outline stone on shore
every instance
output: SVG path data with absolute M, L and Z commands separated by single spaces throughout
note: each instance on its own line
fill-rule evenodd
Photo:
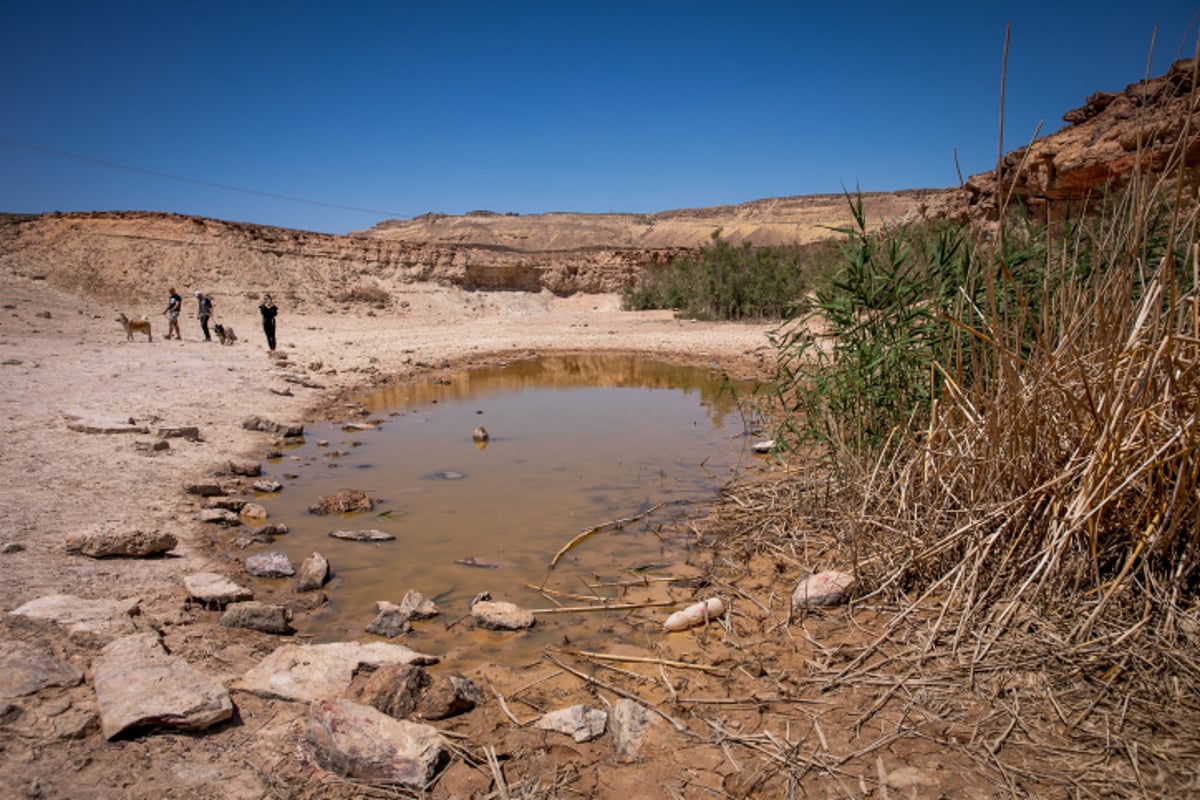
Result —
M 268 517 L 268 510 L 262 505 L 257 503 L 247 502 L 242 507 L 239 512 L 240 517 L 251 523 L 256 523 L 265 521 Z
M 135 633 L 137 629 L 132 618 L 134 614 L 140 613 L 140 598 L 133 598 L 122 600 L 86 599 L 71 595 L 49 595 L 31 601 L 10 612 L 8 617 L 36 624 L 48 623 L 64 627 L 72 640 L 85 645 L 102 645 L 116 638 Z
M 412 631 L 411 611 L 400 606 L 386 601 L 377 601 L 377 615 L 366 628 L 366 632 L 388 638 L 392 638 Z
M 494 630 L 521 630 L 533 627 L 536 621 L 532 611 L 522 609 L 512 603 L 504 601 L 481 600 L 474 603 L 471 607 L 471 613 L 477 623 L 482 627 Z
M 196 670 L 181 659 L 167 654 L 155 633 L 143 633 L 117 639 L 104 647 L 93 666 L 93 681 L 99 707 L 102 732 L 109 740 L 128 730 L 150 727 L 189 730 L 203 730 L 232 716 L 234 708 L 227 692 L 221 684 Z
M 263 432 L 278 435 L 288 438 L 303 436 L 304 425 L 288 425 L 274 422 L 261 417 L 254 416 L 246 419 L 242 422 L 242 427 L 247 430 Z
M 295 632 L 290 623 L 292 615 L 285 606 L 254 601 L 231 603 L 226 609 L 220 620 L 220 626 L 234 628 L 244 628 L 272 634 L 286 635 Z
M 177 539 L 173 534 L 156 530 L 151 531 L 132 530 L 128 531 L 94 531 L 69 534 L 66 543 L 67 553 L 84 555 L 94 558 L 144 558 L 163 554 L 173 549 L 177 544 Z
M 275 578 L 290 577 L 294 575 L 295 571 L 286 554 L 279 552 L 266 552 L 252 555 L 246 558 L 245 568 L 248 573 L 257 577 Z
M 534 727 L 541 729 L 555 731 L 572 736 L 576 742 L 586 742 L 599 737 L 605 732 L 607 721 L 607 713 L 585 704 L 573 706 L 545 714 L 534 723 Z
M 49 686 L 68 687 L 78 685 L 83 679 L 83 672 L 74 666 L 56 658 L 48 648 L 20 641 L 0 641 L 0 698 L 14 698 L 33 694 Z
M 351 541 L 365 541 L 369 542 L 388 541 L 394 540 L 396 537 L 392 534 L 376 529 L 364 529 L 362 530 L 340 530 L 330 531 L 328 535 L 333 538 Z
M 262 697 L 298 701 L 312 701 L 343 696 L 349 687 L 355 671 L 364 665 L 377 668 L 387 664 L 407 664 L 428 665 L 437 663 L 437 657 L 420 653 L 401 645 L 383 642 L 336 642 L 316 645 L 288 645 L 278 648 L 242 677 L 234 688 Z
M 839 605 L 848 601 L 855 584 L 854 576 L 846 573 L 835 571 L 824 571 L 807 576 L 799 583 L 792 596 L 792 605 L 793 609 Z
M 208 607 L 224 608 L 228 604 L 253 600 L 253 591 L 236 583 L 227 577 L 217 573 L 205 572 L 185 576 L 184 583 L 189 599 L 194 600 Z
M 416 790 L 424 790 L 444 759 L 442 736 L 430 726 L 392 718 L 373 708 L 345 700 L 323 700 L 313 703 L 310 709 L 306 740 L 317 763 L 327 770 L 354 780 L 372 783 L 397 784 Z
M 338 513 L 353 513 L 373 510 L 374 504 L 371 498 L 362 490 L 346 489 L 331 495 L 319 497 L 318 502 L 309 507 L 309 512 L 318 515 L 322 515 Z
M 229 527 L 235 527 L 240 525 L 241 521 L 238 513 L 222 508 L 207 508 L 201 510 L 199 516 L 199 520 L 204 523 L 221 525 Z
M 301 593 L 320 589 L 329 581 L 332 573 L 328 560 L 320 552 L 314 552 L 302 562 L 299 570 L 296 587 L 296 592 Z
M 616 701 L 609 712 L 608 727 L 612 740 L 612 752 L 617 763 L 627 764 L 637 761 L 648 730 L 660 720 L 649 709 L 630 699 L 622 698 Z

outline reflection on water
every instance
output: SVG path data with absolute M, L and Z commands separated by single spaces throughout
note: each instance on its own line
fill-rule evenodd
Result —
M 260 497 L 274 522 L 285 522 L 292 531 L 271 546 L 298 562 L 316 550 L 328 557 L 337 576 L 327 588 L 330 604 L 297 620 L 298 629 L 320 640 L 373 638 L 364 632 L 379 599 L 397 603 L 409 588 L 437 600 L 443 615 L 403 642 L 428 652 L 483 647 L 487 658 L 523 658 L 550 640 L 588 628 L 603 636 L 612 632 L 595 619 L 580 623 L 546 616 L 530 634 L 498 634 L 456 624 L 479 591 L 532 609 L 554 604 L 527 584 L 570 595 L 607 596 L 593 587 L 648 572 L 676 578 L 687 573 L 688 541 L 664 534 L 663 523 L 688 511 L 690 502 L 711 500 L 720 487 L 753 464 L 750 433 L 730 389 L 715 372 L 634 358 L 590 355 L 528 360 L 382 391 L 361 399 L 380 426 L 347 434 L 340 425 L 310 426 L 304 442 L 268 465 L 270 476 L 285 484 L 282 493 Z M 317 498 L 347 488 L 365 490 L 377 503 L 373 513 L 320 518 L 305 511 Z M 567 554 L 552 572 L 547 567 L 554 554 L 582 530 L 642 514 L 664 502 L 668 506 L 611 532 L 601 532 Z M 331 530 L 369 528 L 395 534 L 396 540 L 370 544 L 329 538 Z M 486 443 L 472 437 L 479 426 L 489 433 Z

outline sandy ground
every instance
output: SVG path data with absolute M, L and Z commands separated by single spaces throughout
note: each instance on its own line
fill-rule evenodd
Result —
M 209 536 L 196 519 L 199 502 L 182 491 L 186 482 L 208 479 L 229 460 L 259 460 L 273 438 L 241 427 L 252 414 L 287 424 L 336 417 L 346 390 L 521 355 L 559 351 L 642 352 L 682 362 L 716 364 L 741 377 L 765 370 L 771 353 L 764 326 L 675 321 L 670 314 L 621 312 L 618 297 L 468 293 L 424 284 L 397 289 L 387 310 L 360 306 L 338 313 L 306 313 L 304 308 L 281 308 L 278 326 L 282 362 L 269 356 L 253 305 L 216 317 L 241 336 L 233 347 L 203 342 L 187 297 L 181 341 L 166 341 L 166 320 L 147 308 L 128 309 L 62 293 L 44 282 L 0 275 L 0 464 L 3 470 L 0 514 L 0 610 L 7 612 L 34 598 L 60 593 L 89 598 L 142 598 L 143 618 L 161 632 L 170 650 L 224 680 L 232 679 L 276 645 L 268 635 L 218 628 L 215 616 L 189 612 L 181 585 L 182 575 L 209 569 L 229 571 L 231 561 L 210 546 Z M 153 735 L 111 743 L 91 728 L 79 740 L 55 738 L 52 719 L 65 707 L 94 711 L 94 697 L 86 683 L 72 690 L 21 699 L 20 722 L 0 727 L 0 797 L 295 797 L 327 797 L 358 796 L 352 788 L 325 780 L 296 748 L 296 711 L 272 701 L 238 698 L 239 722 L 203 736 Z M 68 534 L 96 529 L 158 529 L 173 532 L 180 541 L 171 558 L 94 560 L 64 551 Z M 87 673 L 93 653 L 50 631 L 28 632 L 5 621 L 0 637 L 41 640 Z M 197 426 L 201 440 L 170 439 L 170 449 L 149 454 L 134 445 L 169 426 Z M 67 428 L 70 420 L 145 425 L 150 435 L 80 433 Z M 151 317 L 155 340 L 127 339 L 115 317 L 122 311 Z M 470 791 L 446 781 L 443 796 Z M 287 381 L 285 377 L 306 375 L 311 387 Z M 486 787 L 486 769 L 470 771 Z

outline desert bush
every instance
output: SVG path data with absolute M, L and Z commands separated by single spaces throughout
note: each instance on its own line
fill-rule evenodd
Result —
M 829 243 L 788 247 L 755 247 L 747 242 L 737 247 L 721 237 L 718 231 L 713 234 L 712 243 L 701 248 L 696 255 L 679 258 L 668 265 L 650 268 L 624 293 L 623 306 L 631 310 L 673 309 L 683 316 L 702 319 L 739 320 L 760 319 L 784 319 L 804 293 L 819 283 L 834 250 Z

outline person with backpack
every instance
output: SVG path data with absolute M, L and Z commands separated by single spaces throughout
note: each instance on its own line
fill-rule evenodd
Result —
M 166 337 L 168 340 L 172 338 L 181 339 L 181 335 L 178 320 L 181 310 L 182 299 L 175 289 L 171 288 L 169 291 L 169 300 L 167 308 L 163 312 L 168 319 L 169 325 L 168 333 Z
M 213 303 L 210 297 L 197 290 L 194 294 L 198 302 L 198 315 L 205 341 L 211 341 L 210 331 L 208 325 L 213 309 Z

